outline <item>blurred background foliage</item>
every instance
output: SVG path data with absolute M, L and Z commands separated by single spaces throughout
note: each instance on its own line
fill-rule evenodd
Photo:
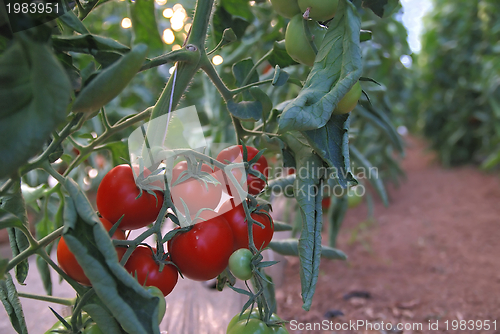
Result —
M 409 124 L 413 124 L 412 129 L 423 133 L 430 141 L 431 147 L 436 150 L 442 163 L 447 166 L 469 163 L 482 163 L 483 168 L 490 168 L 500 163 L 500 15 L 498 0 L 446 1 L 435 0 L 433 9 L 425 19 L 424 23 L 425 31 L 422 41 L 422 49 L 418 57 L 412 91 L 410 108 L 413 118 L 409 117 Z

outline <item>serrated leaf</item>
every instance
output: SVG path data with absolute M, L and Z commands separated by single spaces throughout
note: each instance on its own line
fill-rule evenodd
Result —
M 269 97 L 263 90 L 258 87 L 252 87 L 248 90 L 253 100 L 258 101 L 261 103 L 262 107 L 262 114 L 261 118 L 267 119 L 267 118 L 273 107 L 273 105 L 272 101 Z
M 341 115 L 333 115 L 324 127 L 319 129 L 302 132 L 310 145 L 329 167 L 333 168 L 334 176 L 340 185 L 344 188 L 350 184 L 354 186 L 357 182 L 352 173 L 350 167 L 348 133 L 350 118 L 348 113 Z
M 298 63 L 294 61 L 286 51 L 285 46 L 285 40 L 281 40 L 281 41 L 274 42 L 272 51 L 270 55 L 267 59 L 270 64 L 275 67 L 276 66 L 280 66 L 278 67 L 284 68 Z
M 136 45 L 137 44 L 142 43 L 148 46 L 151 54 L 156 55 L 161 53 L 163 49 L 163 43 L 159 34 L 155 14 L 155 2 L 150 0 L 136 0 L 133 2 L 129 2 L 129 13 L 132 23 L 132 44 Z
M 232 100 L 227 102 L 227 108 L 230 113 L 234 116 L 241 120 L 257 121 L 262 118 L 262 113 L 263 107 L 261 101 L 244 101 L 237 103 Z
M 312 130 L 321 128 L 328 122 L 336 105 L 353 86 L 358 80 L 361 75 L 362 69 L 361 53 L 359 44 L 360 24 L 361 19 L 354 5 L 346 0 L 340 0 L 337 13 L 330 25 L 319 50 L 313 67 L 303 88 L 295 100 L 286 106 L 279 121 L 279 132 L 298 130 Z
M 19 36 L 3 54 L 0 60 L 0 107 L 2 120 L 0 124 L 0 157 L 0 179 L 9 175 L 40 150 L 52 132 L 66 117 L 66 109 L 70 98 L 71 84 L 64 69 L 48 46 L 26 40 L 20 32 Z M 22 104 L 11 103 L 18 99 L 23 100 Z
M 398 8 L 399 4 L 399 0 L 363 0 L 362 3 L 362 7 L 371 9 L 376 15 L 382 18 L 386 18 L 388 17 Z
M 28 334 L 28 332 L 24 316 L 23 311 L 16 288 L 9 273 L 5 273 L 5 279 L 0 280 L 0 299 L 4 306 L 13 328 L 15 329 L 17 333 L 24 334 Z

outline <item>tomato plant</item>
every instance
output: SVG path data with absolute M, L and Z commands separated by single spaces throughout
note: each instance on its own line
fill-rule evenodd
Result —
M 154 254 L 155 250 L 146 246 L 140 245 L 133 252 L 125 265 L 125 269 L 130 272 L 133 276 L 137 277 L 138 282 L 143 285 L 154 286 L 161 290 L 164 296 L 167 296 L 174 288 L 178 280 L 178 273 L 176 267 L 171 264 L 164 265 L 163 269 L 160 273 L 160 266 Z
M 30 269 L 28 257 L 37 254 L 37 265 L 47 294 L 53 296 L 52 269 L 75 289 L 76 299 L 44 298 L 86 312 L 106 334 L 158 333 L 154 311 L 161 306 L 142 285 L 156 285 L 163 295 L 170 292 L 178 278 L 178 272 L 168 261 L 174 262 L 187 279 L 206 280 L 219 276 L 218 289 L 225 289 L 235 281 L 226 269 L 231 255 L 237 249 L 246 256 L 230 264 L 236 275 L 245 278 L 255 274 L 243 293 L 262 308 L 261 317 L 243 325 L 240 319 L 231 331 L 285 332 L 284 327 L 273 326 L 274 290 L 265 270 L 274 262 L 264 260 L 259 251 L 264 248 L 299 257 L 303 309 L 308 310 L 312 306 L 321 258 L 346 259 L 342 251 L 323 245 L 320 228 L 322 187 L 333 183 L 345 189 L 359 183 L 348 161 L 364 168 L 391 166 L 397 169 L 391 150 L 402 152 L 402 145 L 385 108 L 382 112 L 365 99 L 360 99 L 355 118 L 348 112 L 359 98 L 351 99 L 347 87 L 357 92 L 358 81 L 375 82 L 365 74 L 378 65 L 364 67 L 361 58 L 383 42 L 379 40 L 362 50 L 361 42 L 371 38 L 371 32 L 361 31 L 361 14 L 371 11 L 384 18 L 397 5 L 365 0 L 361 9 L 358 2 L 314 0 L 294 1 L 185 1 L 174 6 L 171 2 L 134 1 L 112 2 L 91 0 L 67 4 L 67 15 L 9 16 L 0 33 L 0 83 L 0 110 L 0 222 L 8 231 L 13 257 L 9 260 L 0 258 L 0 297 L 11 321 L 16 331 L 27 332 L 18 297 L 41 299 L 28 293 L 24 284 Z M 296 225 L 301 239 L 271 240 L 275 231 L 290 229 L 287 222 L 274 222 L 267 212 L 278 188 L 291 200 L 303 221 Z M 104 229 L 94 227 L 99 218 L 93 206 L 94 196 L 99 214 L 112 225 L 121 222 L 113 240 Z M 336 208 L 328 227 L 341 226 L 342 213 L 337 202 L 347 206 L 345 197 L 335 203 Z M 216 209 L 226 189 L 238 205 Z M 382 181 L 368 180 L 386 204 L 387 198 Z M 282 167 L 295 168 L 295 174 L 275 176 L 268 169 Z M 61 268 L 50 259 L 50 252 L 56 240 L 60 240 L 58 254 Z M 168 13 L 172 9 L 171 27 L 158 34 Z M 143 228 L 134 238 L 125 239 L 122 231 Z M 144 244 L 154 237 L 158 255 Z M 332 9 L 324 4 L 337 7 L 332 20 L 317 16 L 318 12 L 332 17 Z M 288 22 L 272 10 L 273 6 L 282 15 L 293 18 Z M 329 176 L 321 170 L 326 168 L 338 171 Z M 380 88 L 373 100 L 384 100 Z M 172 169 L 172 182 L 162 183 Z M 184 203 L 192 217 L 183 217 Z M 82 275 L 71 274 L 78 264 Z M 330 247 L 334 245 L 335 233 L 330 233 Z M 179 230 L 163 230 L 175 223 Z M 193 214 L 203 221 L 193 225 Z M 368 20 L 373 26 L 384 20 Z M 228 189 L 218 185 L 229 180 Z M 392 51 L 382 46 L 377 52 Z M 96 282 L 91 289 L 83 285 Z
M 154 286 L 147 286 L 146 289 L 149 292 L 154 296 L 159 298 L 158 311 L 158 323 L 162 323 L 161 322 L 165 315 L 166 309 L 166 305 L 165 296 L 162 291 L 158 287 Z
M 168 242 L 168 248 L 172 261 L 176 264 L 183 276 L 195 280 L 202 281 L 211 279 L 216 277 L 227 267 L 230 256 L 233 250 L 233 234 L 229 225 L 225 218 L 219 216 L 211 219 L 194 225 L 189 231 L 178 233 Z
M 222 191 L 222 185 L 215 179 L 212 181 L 195 174 L 192 176 L 185 179 L 183 172 L 188 172 L 188 167 L 187 162 L 182 161 L 175 166 L 172 172 L 172 182 L 171 193 L 173 202 L 175 205 L 177 210 L 180 210 L 184 215 L 184 204 L 186 205 L 191 216 L 195 215 L 201 210 L 206 208 L 214 210 L 220 202 Z M 208 165 L 203 164 L 200 171 L 206 173 L 209 175 L 213 173 L 213 171 Z M 182 182 L 177 183 L 180 175 Z
M 154 191 L 155 195 L 142 191 L 137 187 L 131 167 L 128 165 L 120 165 L 115 167 L 104 176 L 98 188 L 96 201 L 99 212 L 102 216 L 112 222 L 116 222 L 123 216 L 119 226 L 122 229 L 127 230 L 140 228 L 152 223 L 156 220 L 163 202 L 163 194 L 159 191 Z
M 252 277 L 252 273 L 251 260 L 253 255 L 250 250 L 244 248 L 236 250 L 230 257 L 229 262 L 229 268 L 235 277 L 243 280 L 247 280 Z
M 217 156 L 217 160 L 224 163 L 236 163 L 244 161 L 242 145 L 235 145 L 222 150 Z M 256 195 L 264 189 L 266 182 L 258 177 L 249 173 L 247 173 L 246 182 L 249 194 Z M 265 157 L 262 155 L 255 163 L 251 164 L 250 168 L 259 172 L 267 178 L 269 176 L 268 163 Z M 247 153 L 247 161 L 252 160 L 259 152 L 256 148 L 248 146 L 246 147 Z M 233 169 L 232 171 L 237 181 L 242 180 L 242 175 L 239 173 L 240 169 Z
M 233 208 L 231 201 L 227 201 L 221 206 L 224 218 L 226 219 L 230 226 L 233 233 L 234 243 L 234 249 L 249 248 L 248 226 L 243 204 L 241 204 Z M 268 246 L 269 243 L 272 239 L 274 232 L 274 228 L 272 218 L 270 218 L 269 213 L 263 210 L 258 210 L 250 214 L 252 218 L 263 225 L 263 228 L 255 224 L 252 228 L 254 243 L 257 249 L 262 249 Z
M 310 44 L 309 37 L 308 37 L 304 28 L 304 20 L 301 14 L 300 14 L 293 17 L 287 25 L 285 37 L 285 45 L 287 53 L 289 54 L 291 58 L 298 62 L 309 66 L 313 66 L 316 56 L 316 52 Z M 319 26 L 315 21 L 306 21 L 311 34 L 311 39 L 317 49 L 320 46 L 325 34 L 325 30 Z
M 63 270 L 69 276 L 78 282 L 83 285 L 90 286 L 91 282 L 90 281 L 85 274 L 82 268 L 77 261 L 73 253 L 69 250 L 63 236 L 58 243 L 57 252 L 57 257 L 59 265 Z M 123 231 L 117 229 L 114 234 L 112 238 L 119 240 L 124 240 L 126 239 L 125 235 Z M 101 218 L 100 220 L 102 224 L 107 231 L 111 230 L 113 226 L 107 219 Z M 118 254 L 118 258 L 121 259 L 126 250 L 124 247 L 115 247 Z

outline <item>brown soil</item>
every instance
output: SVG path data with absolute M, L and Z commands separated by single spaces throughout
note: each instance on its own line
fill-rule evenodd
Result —
M 315 330 L 293 330 L 290 323 L 290 333 L 384 333 L 379 330 L 372 330 L 368 327 L 346 330 L 335 330 L 335 324 L 363 321 L 373 323 L 405 323 L 409 326 L 422 323 L 422 329 L 405 330 L 404 333 L 457 333 L 451 329 L 454 320 L 496 321 L 496 330 L 462 329 L 459 333 L 500 333 L 500 181 L 497 175 L 487 175 L 472 167 L 445 169 L 438 164 L 431 153 L 425 151 L 425 144 L 420 140 L 408 138 L 407 156 L 402 164 L 408 176 L 400 188 L 389 187 L 390 205 L 387 209 L 379 201 L 376 205 L 373 220 L 367 220 L 367 207 L 361 206 L 348 212 L 338 240 L 338 247 L 349 256 L 348 262 L 332 261 L 322 261 L 319 280 L 310 312 L 302 310 L 298 259 L 290 257 L 285 274 L 285 283 L 277 292 L 280 317 L 304 324 L 332 321 L 332 327 Z M 368 292 L 369 298 L 360 297 L 345 299 L 345 295 L 354 291 Z M 325 313 L 332 310 L 340 310 L 344 316 L 327 317 Z M 429 321 L 434 325 L 438 320 L 438 330 L 429 330 Z M 403 333 L 394 329 L 385 333 Z

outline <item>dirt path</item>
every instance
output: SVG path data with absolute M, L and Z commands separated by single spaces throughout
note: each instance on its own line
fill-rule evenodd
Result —
M 495 175 L 486 175 L 471 166 L 448 170 L 442 168 L 425 149 L 425 145 L 417 139 L 408 139 L 407 158 L 402 162 L 408 178 L 399 189 L 389 188 L 391 206 L 385 209 L 381 203 L 376 203 L 375 218 L 372 222 L 366 222 L 366 207 L 361 207 L 348 212 L 339 240 L 338 247 L 349 255 L 348 263 L 323 261 L 313 307 L 309 313 L 302 310 L 297 259 L 291 259 L 287 267 L 285 284 L 278 292 L 279 313 L 283 318 L 305 324 L 327 320 L 337 325 L 336 333 L 382 333 L 366 327 L 353 330 L 337 330 L 341 324 L 363 320 L 372 323 L 406 323 L 410 326 L 422 325 L 422 331 L 416 327 L 403 333 L 455 333 L 452 329 L 452 320 L 490 320 L 490 324 L 496 320 L 496 329 L 484 330 L 465 329 L 457 332 L 464 333 L 500 333 L 500 179 Z M 292 330 L 298 326 L 290 324 L 290 333 L 332 333 L 336 327 L 323 328 L 316 330 Z M 358 297 L 345 300 L 342 296 L 353 291 L 368 292 L 369 298 Z M 339 310 L 345 315 L 331 318 L 324 316 L 328 310 Z M 429 330 L 429 322 L 435 326 L 437 320 L 438 330 Z M 402 333 L 396 330 L 385 333 Z

